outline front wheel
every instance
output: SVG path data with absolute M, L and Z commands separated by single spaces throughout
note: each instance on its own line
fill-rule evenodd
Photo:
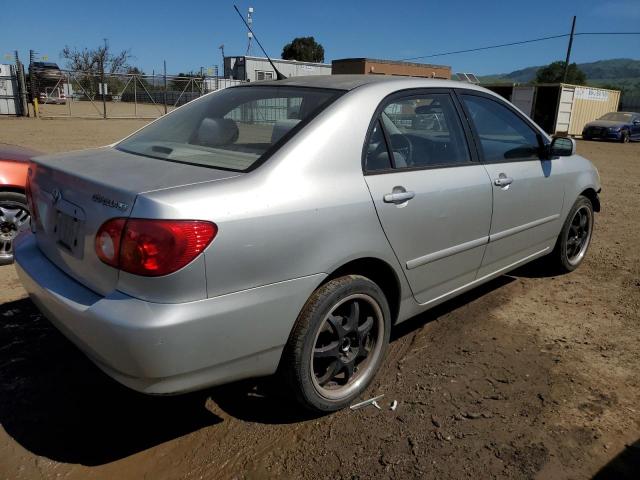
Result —
M 630 135 L 628 131 L 623 131 L 621 135 L 621 137 L 620 141 L 623 143 L 629 143 L 630 141 Z
M 576 269 L 583 261 L 591 241 L 594 223 L 594 214 L 592 202 L 586 197 L 580 195 L 569 212 L 557 241 L 555 248 L 549 259 L 555 269 L 561 272 L 570 272 Z
M 15 239 L 21 231 L 28 229 L 30 216 L 26 203 L 26 198 L 23 194 L 15 192 L 0 192 L 0 265 L 5 265 L 13 262 L 13 244 Z
M 390 328 L 390 313 L 387 301 L 383 293 L 375 283 L 364 277 L 356 275 L 348 275 L 331 280 L 317 289 L 311 296 L 303 308 L 283 353 L 281 371 L 288 385 L 302 405 L 309 409 L 322 412 L 336 411 L 347 406 L 367 388 L 380 367 L 389 340 Z

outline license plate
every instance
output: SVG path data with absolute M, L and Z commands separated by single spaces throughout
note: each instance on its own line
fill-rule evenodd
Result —
M 58 243 L 63 247 L 73 253 L 81 251 L 80 247 L 79 230 L 80 232 L 81 221 L 74 217 L 59 211 L 57 212 L 55 231 Z

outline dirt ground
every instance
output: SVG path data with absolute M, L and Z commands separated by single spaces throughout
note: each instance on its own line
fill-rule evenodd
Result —
M 640 471 L 640 262 L 640 144 L 578 143 L 579 153 L 593 160 L 602 176 L 602 212 L 597 215 L 594 240 L 585 263 L 572 274 L 549 278 L 537 264 L 515 271 L 396 328 L 384 367 L 365 397 L 384 394 L 380 411 L 373 407 L 312 418 L 285 403 L 272 380 L 250 381 L 178 397 L 146 397 L 127 390 L 105 376 L 40 315 L 21 289 L 12 266 L 0 267 L 0 479 L 44 478 L 89 479 L 132 478 L 305 478 L 431 478 L 570 479 L 637 478 Z M 144 124 L 135 120 L 0 120 L 0 142 L 19 144 L 51 152 L 109 143 Z M 388 409 L 392 400 L 398 400 L 397 411 Z

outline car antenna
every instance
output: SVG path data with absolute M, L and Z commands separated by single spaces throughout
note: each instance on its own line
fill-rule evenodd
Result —
M 274 70 L 275 71 L 277 80 L 282 80 L 288 78 L 282 74 L 276 67 L 270 57 L 265 50 L 256 36 L 252 29 L 242 15 L 236 5 L 234 5 L 234 8 L 248 29 L 251 33 L 256 42 L 264 54 Z

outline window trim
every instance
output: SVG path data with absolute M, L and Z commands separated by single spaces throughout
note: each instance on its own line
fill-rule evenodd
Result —
M 535 161 L 539 162 L 545 160 L 543 152 L 551 143 L 548 139 L 546 134 L 529 118 L 517 110 L 505 100 L 495 95 L 480 91 L 461 88 L 455 88 L 454 93 L 464 114 L 465 120 L 468 124 L 473 136 L 475 145 L 480 162 L 485 165 L 507 163 Z M 504 107 L 525 123 L 533 132 L 537 138 L 540 152 L 537 158 L 525 158 L 488 160 L 485 158 L 480 136 L 477 131 L 468 109 L 463 100 L 464 95 L 480 97 L 490 100 Z
M 438 87 L 428 88 L 423 87 L 399 90 L 392 93 L 383 98 L 374 112 L 364 139 L 361 162 L 361 166 L 364 176 L 416 171 L 449 168 L 467 167 L 481 164 L 473 135 L 459 101 L 455 94 L 454 89 Z M 388 133 L 381 120 L 381 113 L 391 102 L 401 99 L 419 98 L 433 94 L 445 94 L 449 96 L 461 126 L 469 155 L 469 161 L 462 163 L 443 164 L 396 168 L 394 157 L 390 149 L 390 142 Z M 387 147 L 387 151 L 392 164 L 392 169 L 367 170 L 366 165 L 367 149 L 374 126 L 379 119 Z

